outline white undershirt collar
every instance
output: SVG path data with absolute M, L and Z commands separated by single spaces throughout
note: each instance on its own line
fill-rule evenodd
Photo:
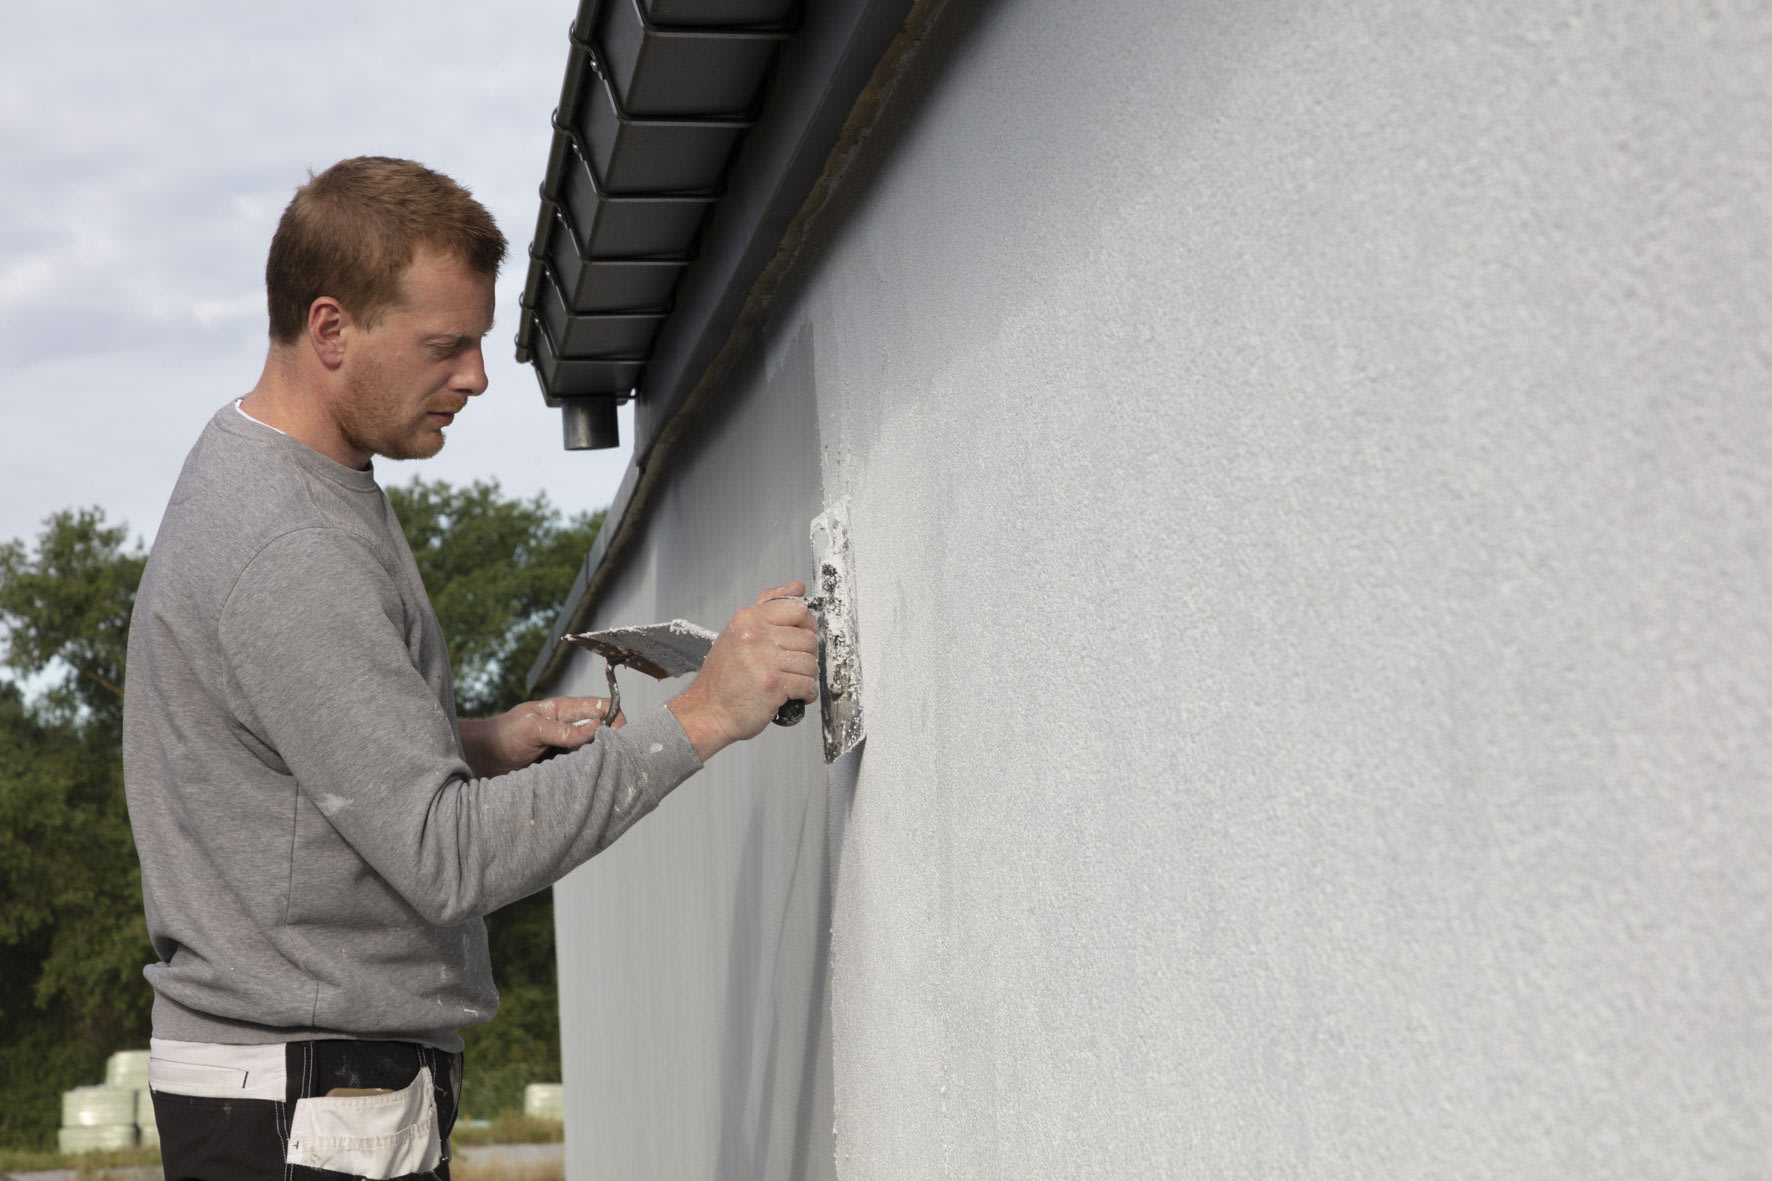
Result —
M 286 437 L 290 437 L 284 432 L 277 428 L 254 417 L 243 409 L 243 397 L 235 400 L 234 407 L 241 415 L 250 421 L 274 431 Z

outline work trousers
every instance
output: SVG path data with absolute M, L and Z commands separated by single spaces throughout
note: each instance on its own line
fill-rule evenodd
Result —
M 152 1093 L 166 1181 L 338 1181 L 342 1177 L 420 1181 L 448 1181 L 449 1138 L 458 1110 L 463 1056 L 405 1042 L 343 1040 L 293 1041 L 285 1044 L 286 1096 L 281 1100 L 191 1095 L 158 1088 Z

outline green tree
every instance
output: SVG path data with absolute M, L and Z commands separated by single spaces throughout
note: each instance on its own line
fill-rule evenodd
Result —
M 108 1053 L 147 1042 L 152 994 L 140 971 L 151 955 L 142 914 L 138 866 L 128 826 L 121 775 L 121 708 L 129 617 L 146 554 L 95 508 L 61 512 L 49 519 L 33 550 L 16 540 L 0 546 L 0 621 L 12 683 L 0 682 L 0 1031 L 0 1144 L 38 1147 L 54 1137 L 61 1089 L 99 1080 Z M 602 520 L 601 512 L 564 519 L 544 498 L 506 500 L 495 482 L 459 488 L 421 480 L 389 492 L 439 614 L 455 667 L 459 711 L 466 717 L 498 712 L 523 699 L 524 681 Z M 545 890 L 487 918 L 502 1004 L 497 1021 L 468 1031 L 471 1069 L 463 1108 L 488 1115 L 519 1102 L 524 1082 L 560 1077 L 551 895 Z
M 97 509 L 60 512 L 48 520 L 33 552 L 16 540 L 0 546 L 0 624 L 6 628 L 5 666 L 38 690 L 30 702 L 15 684 L 0 683 L 0 962 L 0 1143 L 39 1145 L 52 1138 L 59 1121 L 59 1090 L 101 1079 L 105 1056 L 124 1045 L 146 1045 L 151 992 L 140 971 L 150 953 L 142 911 L 138 868 L 124 804 L 121 768 L 122 683 L 129 615 L 145 559 L 141 546 L 126 547 L 126 527 L 108 527 Z
M 146 560 L 143 546 L 126 547 L 128 526 L 106 527 L 102 509 L 65 510 L 48 518 L 33 554 L 17 539 L 0 546 L 0 622 L 8 630 L 5 666 L 27 676 L 46 678 L 45 704 L 61 716 L 97 721 L 117 732 L 121 721 L 124 671 L 130 611 Z
M 526 699 L 525 681 L 604 517 L 602 510 L 563 520 L 544 494 L 526 500 L 504 500 L 497 482 L 476 482 L 464 488 L 418 478 L 408 485 L 389 489 L 389 498 L 400 520 L 449 645 L 459 714 L 473 718 L 506 710 Z
M 388 491 L 448 640 L 460 716 L 487 716 L 526 700 L 525 680 L 603 520 L 603 511 L 563 520 L 543 495 L 525 501 L 502 499 L 497 483 L 476 483 L 464 488 L 421 480 Z M 525 1083 L 560 1079 L 559 1022 L 551 891 L 543 890 L 486 918 L 495 976 L 502 999 L 498 1018 L 465 1031 L 467 1061 L 462 1106 L 466 1114 L 487 1117 L 520 1104 Z

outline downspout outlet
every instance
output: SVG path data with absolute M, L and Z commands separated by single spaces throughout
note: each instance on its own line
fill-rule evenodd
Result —
M 614 448 L 619 445 L 619 430 L 615 400 L 598 399 L 568 402 L 561 407 L 565 450 L 586 450 Z

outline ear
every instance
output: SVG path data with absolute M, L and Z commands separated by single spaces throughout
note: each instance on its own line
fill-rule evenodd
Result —
M 306 338 L 316 357 L 329 369 L 336 369 L 344 360 L 346 329 L 352 324 L 349 314 L 335 298 L 322 296 L 313 301 L 308 312 Z

